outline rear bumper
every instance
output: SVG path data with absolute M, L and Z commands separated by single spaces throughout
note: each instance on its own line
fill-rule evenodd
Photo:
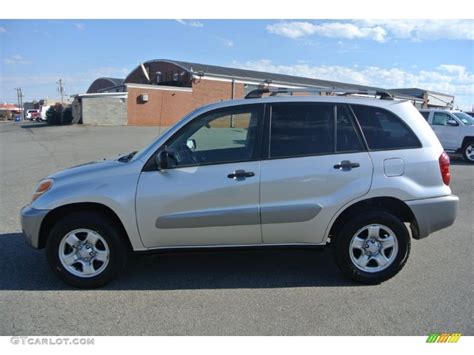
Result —
M 40 210 L 32 208 L 29 206 L 25 206 L 21 211 L 21 222 L 22 228 L 27 244 L 34 248 L 39 248 L 39 237 L 41 224 L 47 214 L 50 210 Z
M 414 238 L 419 239 L 424 238 L 437 231 L 447 227 L 453 224 L 456 218 L 457 210 L 459 199 L 456 195 L 448 195 L 441 197 L 418 200 L 406 201 L 407 204 L 413 212 L 417 222 L 419 234 Z

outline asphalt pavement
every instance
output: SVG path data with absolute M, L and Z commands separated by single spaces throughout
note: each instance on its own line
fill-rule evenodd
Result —
M 474 167 L 457 158 L 452 159 L 452 189 L 461 199 L 456 223 L 449 228 L 438 232 L 423 240 L 413 241 L 411 255 L 404 269 L 392 279 L 380 285 L 366 286 L 347 280 L 337 268 L 329 250 L 319 251 L 295 250 L 170 253 L 134 257 L 123 274 L 104 288 L 88 291 L 73 289 L 55 277 L 47 265 L 44 250 L 34 250 L 26 245 L 21 234 L 19 211 L 30 199 L 36 182 L 43 177 L 58 170 L 90 161 L 114 156 L 141 148 L 161 132 L 157 127 L 135 127 L 49 126 L 39 123 L 0 122 L 0 335 L 296 335 L 426 335 L 433 332 L 453 332 L 474 336 L 473 311 L 473 247 L 474 217 L 473 213 Z

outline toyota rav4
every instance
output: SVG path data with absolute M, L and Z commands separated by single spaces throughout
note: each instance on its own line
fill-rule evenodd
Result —
M 71 285 L 83 288 L 99 287 L 113 279 L 124 268 L 128 256 L 133 252 L 168 249 L 262 247 L 320 247 L 328 245 L 333 249 L 337 264 L 344 274 L 357 281 L 370 284 L 383 282 L 398 273 L 407 261 L 412 238 L 421 239 L 453 224 L 459 199 L 450 190 L 450 162 L 433 130 L 409 101 L 400 101 L 383 94 L 370 98 L 340 92 L 330 96 L 280 96 L 289 90 L 271 90 L 270 97 L 260 97 L 266 90 L 258 90 L 249 94 L 247 99 L 225 101 L 202 107 L 186 116 L 143 150 L 125 155 L 117 159 L 90 163 L 55 173 L 40 181 L 30 203 L 21 210 L 22 226 L 28 243 L 35 248 L 45 248 L 48 261 L 54 273 Z

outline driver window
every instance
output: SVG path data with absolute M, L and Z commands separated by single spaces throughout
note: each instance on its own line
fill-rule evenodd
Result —
M 441 113 L 435 112 L 433 118 L 433 125 L 438 125 L 445 126 L 449 125 L 447 123 L 450 118 L 451 117 L 447 114 L 445 113 Z
M 257 124 L 261 115 L 261 107 L 255 106 L 245 108 L 222 111 L 206 114 L 194 120 L 189 124 L 185 128 L 168 146 L 168 150 L 172 157 L 171 162 L 173 167 L 224 163 L 250 160 L 254 152 L 257 129 Z

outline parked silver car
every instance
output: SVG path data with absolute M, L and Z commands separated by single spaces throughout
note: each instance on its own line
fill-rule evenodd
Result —
M 248 99 L 220 102 L 200 108 L 185 117 L 143 150 L 112 160 L 89 163 L 56 173 L 39 182 L 32 202 L 21 210 L 23 229 L 27 242 L 35 248 L 45 248 L 51 269 L 62 279 L 75 287 L 90 288 L 106 284 L 123 268 L 130 252 L 183 248 L 296 246 L 309 247 L 330 245 L 334 250 L 337 263 L 344 274 L 357 281 L 373 284 L 389 279 L 401 270 L 408 258 L 411 238 L 420 239 L 454 223 L 459 198 L 451 194 L 449 160 L 436 136 L 410 102 L 345 96 L 275 96 L 259 98 L 264 90 L 248 94 Z
M 474 118 L 463 112 L 456 110 L 424 109 L 419 111 L 430 125 L 436 134 L 445 150 L 446 151 L 452 153 L 461 153 L 467 162 L 474 164 Z

